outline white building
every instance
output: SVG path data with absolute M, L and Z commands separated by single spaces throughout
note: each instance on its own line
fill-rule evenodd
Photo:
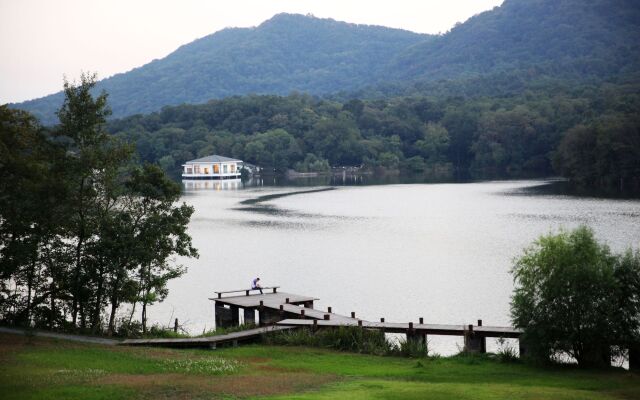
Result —
M 182 178 L 190 180 L 193 179 L 236 179 L 240 178 L 242 165 L 242 160 L 234 159 L 217 155 L 209 156 L 189 161 L 183 165 L 183 169 Z

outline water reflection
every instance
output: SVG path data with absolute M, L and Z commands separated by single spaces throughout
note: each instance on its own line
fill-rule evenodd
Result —
M 188 180 L 186 179 L 181 181 L 186 191 L 211 190 L 215 191 L 226 190 L 237 190 L 243 188 L 241 179 L 212 180 Z

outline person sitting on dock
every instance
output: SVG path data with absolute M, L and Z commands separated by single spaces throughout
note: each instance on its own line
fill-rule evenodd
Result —
M 252 281 L 251 288 L 253 290 L 260 290 L 260 293 L 263 294 L 262 287 L 259 282 L 261 278 L 257 277 Z

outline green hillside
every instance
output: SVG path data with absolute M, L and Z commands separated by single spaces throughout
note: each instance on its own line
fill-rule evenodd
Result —
M 201 103 L 211 99 L 240 94 L 288 94 L 294 91 L 323 94 L 341 90 L 352 90 L 372 82 L 373 77 L 380 76 L 384 66 L 383 61 L 391 59 L 408 46 L 424 41 L 428 36 L 390 28 L 353 24 L 301 15 L 279 14 L 255 28 L 231 28 L 220 31 L 183 46 L 161 60 L 155 60 L 139 68 L 101 81 L 97 88 L 107 90 L 114 117 L 118 117 L 155 111 L 164 106 L 186 103 Z M 45 124 L 57 122 L 54 112 L 62 102 L 61 93 L 15 105 L 36 114 Z
M 506 0 L 502 6 L 475 16 L 457 26 L 444 36 L 409 47 L 388 66 L 388 73 L 399 79 L 425 79 L 460 78 L 518 70 L 523 70 L 534 76 L 541 73 L 569 79 L 605 79 L 614 76 L 638 71 L 640 63 L 640 3 L 632 0 Z
M 204 102 L 233 95 L 258 94 L 286 95 L 296 91 L 317 95 L 343 93 L 343 97 L 352 97 L 356 94 L 368 97 L 411 92 L 443 95 L 487 96 L 522 91 L 544 80 L 571 84 L 636 79 L 640 70 L 640 3 L 630 0 L 507 0 L 503 5 L 473 17 L 441 36 L 422 35 L 397 29 L 353 24 L 301 15 L 280 14 L 254 28 L 228 28 L 185 45 L 165 58 L 104 80 L 97 87 L 108 91 L 114 118 L 155 111 L 167 105 Z M 56 123 L 55 111 L 61 103 L 61 93 L 15 105 L 36 114 L 45 124 Z

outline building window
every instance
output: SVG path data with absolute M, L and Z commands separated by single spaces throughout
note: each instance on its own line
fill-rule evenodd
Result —
M 195 165 L 194 168 L 194 172 L 195 174 L 199 174 L 200 172 L 200 167 L 199 165 Z
M 209 174 L 209 169 L 210 168 L 206 167 L 204 169 L 204 174 Z
M 193 172 L 193 168 L 189 167 L 185 167 L 185 173 L 188 174 L 192 174 Z
M 230 166 L 230 170 L 233 174 L 235 172 L 236 166 L 235 164 L 231 164 Z
M 228 166 L 226 165 L 227 164 L 223 165 L 223 173 L 225 173 L 226 175 Z
M 219 174 L 219 164 L 214 164 L 213 167 L 213 173 L 215 174 Z

